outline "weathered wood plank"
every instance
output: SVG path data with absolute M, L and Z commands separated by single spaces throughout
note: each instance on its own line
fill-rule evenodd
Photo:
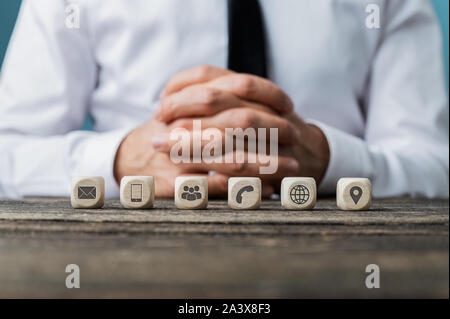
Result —
M 208 211 L 175 211 L 172 201 L 157 201 L 156 209 L 147 211 L 130 211 L 121 209 L 117 201 L 108 201 L 104 210 L 73 210 L 66 199 L 30 199 L 23 201 L 0 201 L 0 297 L 145 297 L 150 298 L 237 297 L 286 297 L 290 298 L 313 297 L 435 297 L 448 298 L 449 282 L 449 216 L 448 201 L 431 201 L 401 198 L 374 202 L 374 209 L 368 212 L 336 212 L 334 200 L 319 200 L 317 210 L 309 212 L 292 212 L 281 210 L 277 201 L 265 201 L 260 211 L 237 212 L 228 210 L 224 201 L 212 201 Z M 369 290 L 364 285 L 366 264 L 377 263 L 381 269 L 381 289 Z M 81 269 L 81 289 L 66 289 L 65 284 L 65 266 L 71 263 L 77 263 Z
M 417 238 L 409 236 L 384 237 L 374 236 L 355 237 L 327 236 L 321 238 L 303 237 L 294 238 L 226 236 L 127 236 L 120 237 L 106 235 L 81 237 L 67 234 L 56 237 L 43 234 L 35 234 L 29 237 L 5 236 L 0 242 L 0 297 L 170 297 L 295 297 L 448 297 L 448 239 L 432 236 Z M 364 286 L 365 266 L 372 263 L 379 265 L 381 269 L 381 289 L 371 291 Z M 65 265 L 75 263 L 81 267 L 81 289 L 65 289 Z
M 348 225 L 294 224 L 283 225 L 263 224 L 231 224 L 195 223 L 129 223 L 105 222 L 101 223 L 89 222 L 81 222 L 27 221 L 0 221 L 0 233 L 26 234 L 40 232 L 71 233 L 128 235 L 145 234 L 171 235 L 188 234 L 215 235 L 222 234 L 226 235 L 279 236 L 296 236 L 355 235 L 387 236 L 404 235 L 411 235 L 420 236 L 435 235 L 444 236 L 448 235 L 448 225 L 442 224 L 432 224 L 424 226 L 421 224 L 399 225 Z
M 36 220 L 59 221 L 104 222 L 168 223 L 172 222 L 183 223 L 212 223 L 235 224 L 323 224 L 337 225 L 341 224 L 352 225 L 385 224 L 448 224 L 448 201 L 423 201 L 406 199 L 399 202 L 393 201 L 376 201 L 370 211 L 352 212 L 337 211 L 333 200 L 323 200 L 319 202 L 316 209 L 312 211 L 289 211 L 281 209 L 279 201 L 266 201 L 262 203 L 261 209 L 250 211 L 236 211 L 229 209 L 224 201 L 211 201 L 207 210 L 176 210 L 172 201 L 162 200 L 156 202 L 155 209 L 149 210 L 128 210 L 122 209 L 117 201 L 108 201 L 102 210 L 77 210 L 70 208 L 69 200 L 62 200 L 31 199 L 22 202 L 0 201 L 0 220 Z

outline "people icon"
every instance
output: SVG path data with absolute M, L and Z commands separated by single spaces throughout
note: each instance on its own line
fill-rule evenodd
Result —
M 200 187 L 196 185 L 195 187 L 184 186 L 183 190 L 185 191 L 181 194 L 182 199 L 185 199 L 189 201 L 194 201 L 202 198 L 202 194 L 199 191 Z

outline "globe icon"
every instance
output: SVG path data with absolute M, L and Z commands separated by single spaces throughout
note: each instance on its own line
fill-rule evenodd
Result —
M 290 197 L 292 201 L 296 204 L 300 205 L 304 204 L 309 200 L 310 196 L 310 192 L 309 192 L 308 188 L 303 185 L 300 184 L 293 187 L 290 192 Z

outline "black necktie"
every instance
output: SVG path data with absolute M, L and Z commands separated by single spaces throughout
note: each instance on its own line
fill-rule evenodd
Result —
M 228 0 L 228 17 L 229 45 L 228 68 L 231 70 L 242 73 L 248 73 L 263 77 L 267 77 L 266 64 L 266 57 L 265 36 L 262 13 L 258 0 Z

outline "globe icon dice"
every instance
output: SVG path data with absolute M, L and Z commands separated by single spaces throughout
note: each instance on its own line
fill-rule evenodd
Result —
M 306 177 L 287 177 L 282 180 L 281 187 L 281 203 L 284 208 L 292 210 L 308 210 L 313 209 L 316 203 L 316 198 L 317 190 L 316 183 L 314 178 Z

